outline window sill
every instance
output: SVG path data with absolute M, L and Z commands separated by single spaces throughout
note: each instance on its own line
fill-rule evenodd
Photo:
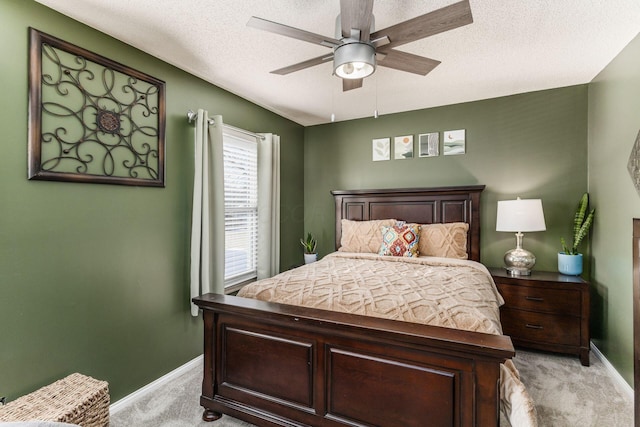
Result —
M 225 287 L 224 293 L 228 295 L 229 294 L 234 294 L 238 292 L 241 288 L 247 285 L 256 281 L 256 280 L 257 279 L 253 278 L 248 280 L 235 284 Z

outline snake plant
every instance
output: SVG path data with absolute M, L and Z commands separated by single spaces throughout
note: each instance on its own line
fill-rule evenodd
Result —
M 591 209 L 587 215 L 589 200 L 588 193 L 585 192 L 581 198 L 576 212 L 574 217 L 573 230 L 573 243 L 571 247 L 567 246 L 564 238 L 561 238 L 561 244 L 564 253 L 568 255 L 578 255 L 578 246 L 587 235 L 594 219 L 595 209 Z
M 300 238 L 300 242 L 304 249 L 304 253 L 307 254 L 312 254 L 316 253 L 316 248 L 317 242 L 316 240 L 311 233 L 307 233 L 306 239 Z

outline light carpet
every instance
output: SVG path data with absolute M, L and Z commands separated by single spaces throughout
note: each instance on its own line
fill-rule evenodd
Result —
M 591 354 L 591 367 L 583 367 L 576 357 L 564 356 L 518 350 L 514 361 L 521 374 L 521 378 L 536 404 L 540 427 L 621 427 L 633 427 L 633 399 L 619 389 L 600 360 Z M 201 421 L 202 409 L 199 405 L 202 377 L 201 367 L 190 370 L 176 379 L 111 415 L 110 427 L 180 427 L 184 426 L 211 427 L 251 427 L 251 424 L 226 416 L 212 423 Z M 501 426 L 510 426 L 503 418 Z

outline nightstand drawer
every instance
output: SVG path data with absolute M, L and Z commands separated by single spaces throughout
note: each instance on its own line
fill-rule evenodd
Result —
M 576 316 L 581 316 L 581 293 L 577 290 L 557 288 L 529 287 L 500 283 L 496 281 L 499 290 L 505 301 L 506 306 L 513 309 L 521 309 L 549 313 Z
M 501 310 L 501 321 L 503 329 L 503 333 L 510 336 L 515 340 L 519 339 L 536 342 L 574 346 L 580 346 L 580 318 L 576 317 L 553 315 L 520 310 L 514 310 L 506 308 Z

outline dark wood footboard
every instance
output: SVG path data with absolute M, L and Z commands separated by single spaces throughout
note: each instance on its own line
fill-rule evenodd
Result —
M 499 422 L 499 365 L 515 354 L 509 337 L 485 334 L 266 302 L 224 295 L 208 294 L 192 299 L 204 312 L 204 374 L 201 403 L 205 409 L 203 420 L 215 420 L 223 413 L 260 426 L 379 426 L 383 427 L 466 426 L 497 426 Z

